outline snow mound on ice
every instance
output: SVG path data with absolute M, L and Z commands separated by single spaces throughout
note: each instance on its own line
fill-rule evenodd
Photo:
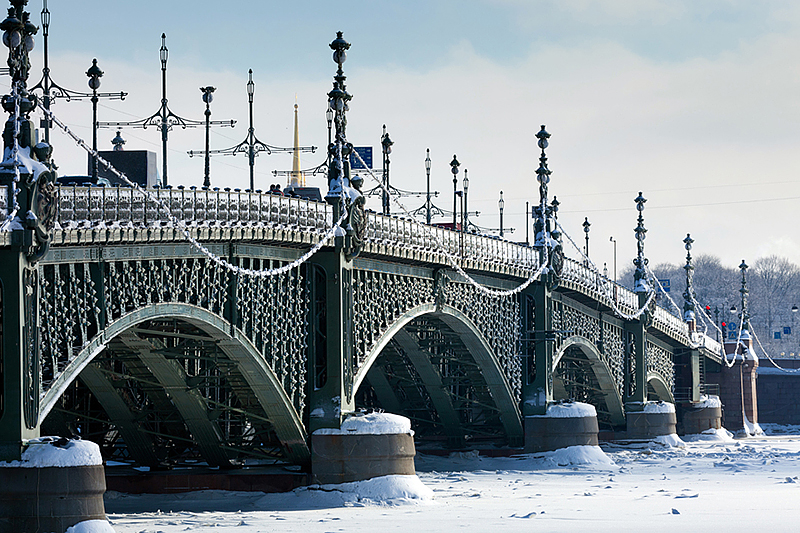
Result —
M 706 430 L 699 434 L 685 435 L 681 438 L 686 442 L 734 442 L 733 434 L 724 428 L 716 429 L 713 428 Z
M 673 433 L 673 434 L 657 436 L 651 440 L 656 443 L 661 445 L 665 447 L 674 448 L 685 448 L 686 444 L 678 435 Z
M 89 466 L 102 464 L 102 458 L 99 447 L 91 441 L 63 439 L 58 437 L 40 437 L 27 441 L 27 447 L 22 454 L 20 461 L 0 462 L 0 467 L 32 468 Z
M 361 481 L 339 484 L 313 485 L 306 488 L 296 489 L 295 492 L 310 492 L 314 491 L 337 492 L 341 493 L 346 502 L 358 502 L 368 504 L 386 504 L 415 503 L 433 500 L 433 491 L 424 485 L 416 475 L 388 475 Z
M 615 464 L 605 453 L 599 446 L 583 445 L 572 446 L 537 455 L 558 466 L 595 465 L 604 465 L 613 466 Z
M 89 520 L 88 521 L 84 521 L 68 528 L 65 533 L 115 533 L 114 529 L 111 526 L 107 520 Z
M 316 430 L 313 434 L 320 435 L 375 435 L 398 434 L 413 434 L 409 418 L 398 415 L 389 413 L 369 413 L 371 414 L 351 416 L 341 423 L 341 429 L 325 428 Z

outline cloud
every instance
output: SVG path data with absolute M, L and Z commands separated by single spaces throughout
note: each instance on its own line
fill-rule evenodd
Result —
M 800 264 L 800 247 L 794 214 L 796 202 L 775 199 L 800 196 L 798 146 L 800 39 L 780 25 L 740 37 L 738 42 L 714 54 L 695 54 L 665 62 L 609 33 L 599 37 L 543 43 L 532 38 L 530 48 L 501 61 L 477 48 L 468 37 L 429 52 L 441 59 L 423 70 L 407 65 L 358 64 L 358 48 L 380 46 L 380 40 L 354 42 L 346 69 L 348 89 L 354 96 L 348 122 L 348 138 L 357 145 L 378 146 L 383 123 L 394 140 L 391 183 L 405 190 L 425 190 L 425 148 L 431 148 L 433 187 L 442 193 L 434 202 L 447 210 L 452 204 L 452 176 L 447 165 L 455 152 L 470 176 L 470 209 L 482 211 L 476 222 L 487 227 L 499 226 L 497 200 L 501 189 L 506 199 L 505 226 L 517 227 L 514 239 L 525 240 L 524 203 L 539 200 L 534 173 L 539 155 L 534 136 L 543 123 L 553 135 L 547 157 L 554 176 L 549 190 L 562 201 L 560 220 L 570 234 L 582 242 L 581 223 L 586 215 L 592 223 L 592 254 L 597 263 L 612 262 L 609 234 L 617 237 L 620 268 L 635 255 L 633 199 L 641 189 L 649 200 L 645 214 L 648 231 L 647 252 L 653 263 L 682 261 L 685 233 L 694 235 L 697 252 L 719 255 L 726 264 L 779 251 Z M 299 95 L 301 143 L 325 146 L 327 132 L 324 113 L 333 70 L 274 79 L 270 76 L 270 56 L 254 60 L 256 133 L 264 143 L 290 145 L 294 94 Z M 212 119 L 238 118 L 236 129 L 214 130 L 211 147 L 223 148 L 243 140 L 246 133 L 246 72 L 185 65 L 170 56 L 169 105 L 176 114 L 202 120 L 201 85 L 216 85 Z M 143 118 L 159 109 L 160 81 L 154 49 L 153 69 L 122 60 L 102 61 L 104 90 L 128 90 L 131 94 L 126 101 L 103 104 L 100 120 Z M 565 2 L 562 9 L 583 22 L 598 15 L 610 24 L 671 23 L 696 15 L 686 12 L 688 2 Z M 203 148 L 203 130 L 177 130 L 170 134 L 170 174 L 172 183 L 199 184 L 202 180 L 202 158 L 189 159 L 186 150 Z M 212 159 L 212 184 L 222 186 L 247 187 L 246 157 Z M 85 86 L 86 59 L 60 53 L 54 57 L 54 76 L 77 73 L 58 82 L 73 87 Z M 54 109 L 90 139 L 90 104 L 59 102 Z M 59 138 L 54 155 L 66 174 L 85 169 L 86 156 Z M 257 159 L 259 189 L 277 180 L 268 172 L 291 165 L 290 157 L 278 154 Z M 150 129 L 124 131 L 128 149 L 145 148 L 160 152 L 158 132 Z M 785 27 L 796 27 L 798 12 L 786 7 Z M 324 160 L 324 153 L 304 154 L 304 164 L 311 166 Z M 515 4 L 520 13 L 534 13 L 519 2 L 496 0 L 499 7 Z M 103 132 L 101 146 L 109 149 L 113 130 Z M 421 197 L 402 199 L 410 209 L 422 204 Z M 317 178 L 314 184 L 325 188 L 325 179 Z

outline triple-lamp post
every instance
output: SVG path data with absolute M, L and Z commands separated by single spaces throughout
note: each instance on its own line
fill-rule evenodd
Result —
M 430 155 L 430 151 L 429 147 L 426 151 L 425 167 L 427 179 L 426 196 L 426 202 L 425 206 L 426 212 L 426 222 L 429 226 L 431 223 L 431 203 L 430 180 L 431 162 Z
M 200 87 L 202 94 L 202 99 L 205 104 L 205 145 L 204 178 L 203 187 L 208 188 L 211 186 L 210 177 L 210 116 L 211 118 L 210 104 L 213 100 L 213 93 L 216 89 L 212 86 Z

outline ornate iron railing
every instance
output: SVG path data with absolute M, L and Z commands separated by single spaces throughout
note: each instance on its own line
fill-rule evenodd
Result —
M 213 226 L 246 226 L 265 225 L 283 227 L 320 234 L 328 230 L 333 222 L 332 207 L 326 203 L 270 194 L 228 189 L 171 188 L 149 190 L 155 200 L 147 198 L 133 189 L 124 187 L 89 187 L 72 185 L 58 187 L 59 213 L 58 230 L 105 227 L 164 227 L 172 224 L 170 215 L 181 220 L 188 227 Z M 502 265 L 531 272 L 538 267 L 538 253 L 535 248 L 491 237 L 455 231 L 425 224 L 409 218 L 368 213 L 367 243 L 395 246 L 438 253 L 443 251 L 466 268 L 476 268 L 488 264 Z M 611 307 L 629 314 L 635 313 L 639 306 L 637 295 L 578 261 L 566 258 L 561 282 L 579 290 Z M 656 310 L 655 325 L 666 333 L 688 342 L 688 331 L 682 320 L 660 307 Z M 6 187 L 0 187 L 0 212 L 8 211 L 8 192 Z M 159 205 L 159 201 L 169 207 L 169 214 Z

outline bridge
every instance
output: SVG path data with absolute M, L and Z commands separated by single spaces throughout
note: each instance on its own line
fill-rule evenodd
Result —
M 0 171 L 0 209 L 6 216 L 0 232 L 0 280 L 2 284 L 2 387 L 0 391 L 0 460 L 18 460 L 27 440 L 45 433 L 96 441 L 106 460 L 158 468 L 204 464 L 227 468 L 266 460 L 318 468 L 313 435 L 319 429 L 336 429 L 361 409 L 380 409 L 410 418 L 418 447 L 454 449 L 483 445 L 530 451 L 597 441 L 598 428 L 629 439 L 668 434 L 691 419 L 697 432 L 719 424 L 719 412 L 698 428 L 695 415 L 707 389 L 705 365 L 723 363 L 722 346 L 697 330 L 690 259 L 687 255 L 687 292 L 682 316 L 658 305 L 644 250 L 644 196 L 638 195 L 636 286 L 631 291 L 602 276 L 587 256 L 570 259 L 564 251 L 571 240 L 557 220 L 557 204 L 548 198 L 547 130 L 537 133 L 540 150 L 534 246 L 427 225 L 410 218 L 375 214 L 365 210 L 361 179 L 350 175 L 349 158 L 353 150 L 346 138 L 344 52 L 349 46 L 340 33 L 331 45 L 338 68 L 330 98 L 337 135 L 328 148 L 328 190 L 324 203 L 248 191 L 183 188 L 142 189 L 120 174 L 131 187 L 56 186 L 49 144 L 35 144 L 30 117 L 37 100 L 24 90 L 27 73 L 14 66 L 14 87 L 3 104 L 11 116 L 5 127 L 6 159 Z M 556 439 L 543 424 L 550 406 L 566 399 L 592 404 L 598 415 L 579 427 L 562 426 Z M 677 413 L 647 410 L 653 400 L 677 405 Z M 84 146 L 48 109 L 43 114 Z M 356 462 L 361 452 L 357 447 L 348 452 Z
M 541 268 L 541 248 L 429 226 L 411 219 L 366 213 L 365 234 L 358 256 L 349 260 L 344 236 L 333 236 L 335 208 L 331 204 L 253 192 L 176 189 L 97 188 L 72 186 L 57 188 L 58 217 L 47 252 L 32 268 L 21 267 L 12 230 L 0 233 L 3 262 L 4 339 L 3 436 L 13 424 L 19 434 L 81 435 L 101 443 L 108 459 L 151 466 L 202 463 L 230 467 L 249 458 L 279 458 L 302 465 L 310 463 L 309 434 L 322 427 L 338 427 L 343 417 L 359 408 L 379 408 L 411 418 L 419 443 L 443 441 L 454 447 L 484 441 L 515 447 L 525 446 L 524 417 L 543 413 L 548 403 L 571 398 L 595 405 L 600 426 L 612 430 L 626 427 L 626 414 L 648 400 L 690 403 L 704 394 L 703 359 L 720 362 L 720 346 L 660 306 L 644 305 L 649 293 L 635 293 L 598 274 L 588 263 L 553 254 L 549 271 Z M 8 211 L 8 188 L 0 188 L 0 207 Z M 21 331 L 21 344 L 12 335 L 14 322 Z M 564 261 L 556 273 L 555 257 Z M 520 289 L 539 270 L 539 277 Z

